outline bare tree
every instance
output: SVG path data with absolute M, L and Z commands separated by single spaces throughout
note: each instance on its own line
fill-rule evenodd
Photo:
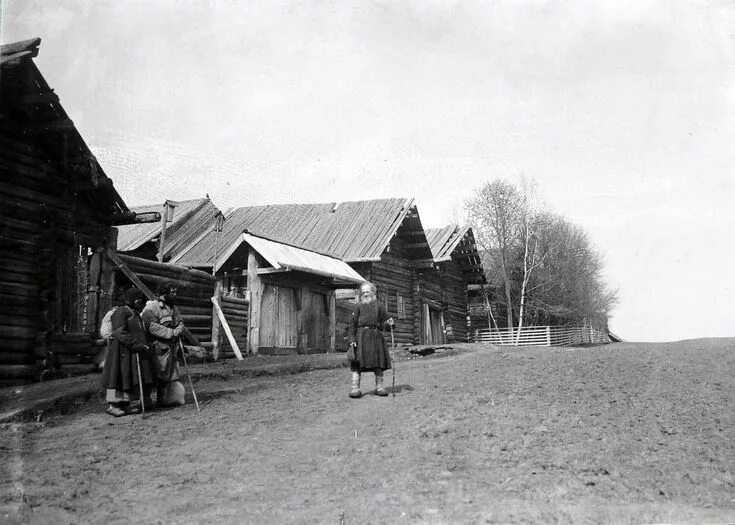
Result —
M 535 324 L 573 324 L 588 322 L 602 328 L 606 327 L 607 317 L 617 301 L 617 292 L 609 288 L 602 277 L 603 261 L 584 230 L 560 215 L 544 211 L 532 182 L 525 182 L 521 190 L 509 182 L 499 179 L 482 185 L 465 203 L 468 219 L 482 253 L 486 270 L 497 276 L 496 282 L 501 283 L 504 300 L 498 297 L 496 304 L 505 305 L 508 331 L 513 335 L 516 318 L 515 344 L 519 343 L 521 330 L 529 321 Z M 491 315 L 488 324 L 498 326 Z
M 514 326 L 512 292 L 513 288 L 512 279 L 513 266 L 520 246 L 518 232 L 522 224 L 524 204 L 523 196 L 513 184 L 500 179 L 485 184 L 475 191 L 474 195 L 465 202 L 465 208 L 477 242 L 481 249 L 487 254 L 503 280 L 507 306 L 507 327 L 512 330 Z

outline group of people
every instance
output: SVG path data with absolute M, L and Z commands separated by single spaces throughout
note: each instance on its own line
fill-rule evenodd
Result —
M 126 289 L 119 298 L 122 304 L 114 309 L 111 317 L 112 329 L 101 380 L 106 392 L 107 413 L 116 417 L 140 413 L 142 409 L 153 409 L 153 393 L 155 392 L 155 407 L 184 405 L 185 388 L 179 380 L 177 352 L 181 347 L 180 340 L 185 328 L 176 304 L 176 285 L 167 282 L 158 288 L 157 298 L 146 302 L 144 294 L 136 288 Z
M 176 287 L 170 283 L 159 287 L 157 299 L 146 302 L 142 292 L 136 288 L 130 288 L 121 295 L 122 305 L 116 308 L 112 315 L 112 333 L 101 380 L 106 391 L 107 413 L 117 417 L 141 412 L 141 404 L 145 410 L 153 407 L 152 393 L 156 391 L 156 407 L 183 405 L 185 389 L 180 382 L 176 355 L 184 327 L 176 302 Z M 377 301 L 377 290 L 373 283 L 364 283 L 360 289 L 360 297 L 352 316 L 351 344 L 348 352 L 351 374 L 350 398 L 359 398 L 363 395 L 360 388 L 362 373 L 373 372 L 375 379 L 375 393 L 379 396 L 389 395 L 383 384 L 385 371 L 392 367 L 390 352 L 382 332 L 385 327 L 392 327 L 394 323 L 381 302 Z

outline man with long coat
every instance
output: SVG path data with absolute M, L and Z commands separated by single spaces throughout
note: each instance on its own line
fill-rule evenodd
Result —
M 352 336 L 351 347 L 348 353 L 352 377 L 352 384 L 349 396 L 353 398 L 361 397 L 360 383 L 362 372 L 373 372 L 375 377 L 376 395 L 381 396 L 387 396 L 388 392 L 383 386 L 384 371 L 391 368 L 391 357 L 381 330 L 387 325 L 392 327 L 395 321 L 388 315 L 383 304 L 377 301 L 377 290 L 374 284 L 368 282 L 361 285 L 359 302 L 354 310 L 352 318 Z
M 178 380 L 180 376 L 178 364 L 176 356 L 179 349 L 179 338 L 184 331 L 184 325 L 179 311 L 175 303 L 177 290 L 175 284 L 167 283 L 158 287 L 158 297 L 154 300 L 148 301 L 142 313 L 142 318 L 150 339 L 155 358 L 158 362 L 157 371 L 157 406 L 175 406 L 184 404 L 185 387 Z
M 112 330 L 109 346 L 101 378 L 102 386 L 106 389 L 107 412 L 116 417 L 140 412 L 140 389 L 139 372 L 142 379 L 144 396 L 143 402 L 149 407 L 152 403 L 150 396 L 155 381 L 154 366 L 147 342 L 146 334 L 140 314 L 145 303 L 145 297 L 137 288 L 129 288 L 121 296 L 124 305 L 116 308 L 111 316 Z

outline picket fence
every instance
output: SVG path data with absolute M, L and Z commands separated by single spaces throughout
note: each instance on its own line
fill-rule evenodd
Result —
M 519 336 L 518 329 L 493 330 L 487 329 L 475 329 L 470 336 L 471 342 L 482 342 L 505 346 L 572 346 L 582 344 L 602 344 L 611 342 L 609 336 L 605 333 L 588 326 L 579 327 L 559 326 L 529 326 L 521 328 Z

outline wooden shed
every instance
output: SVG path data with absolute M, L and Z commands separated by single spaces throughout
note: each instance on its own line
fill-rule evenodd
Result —
M 413 199 L 392 198 L 338 203 L 272 205 L 237 208 L 227 213 L 219 242 L 221 247 L 228 246 L 246 230 L 255 231 L 273 240 L 330 255 L 347 263 L 364 278 L 376 284 L 379 297 L 395 320 L 394 336 L 398 344 L 420 344 L 445 341 L 444 312 L 446 308 L 438 266 L 435 262 Z M 218 247 L 217 236 L 208 232 L 171 261 L 187 266 L 211 269 Z M 352 289 L 338 290 L 337 347 L 348 322 L 355 295 Z M 247 272 L 241 267 L 218 272 L 225 289 L 241 295 L 248 286 Z
M 92 339 L 101 315 L 110 307 L 112 298 L 111 267 L 105 251 L 116 247 L 116 230 L 111 226 L 135 220 L 81 136 L 33 61 L 39 50 L 40 38 L 1 46 L 0 51 L 0 167 L 3 176 L 0 185 L 0 361 L 0 385 L 24 383 L 53 376 L 94 370 Z
M 249 353 L 283 354 L 335 351 L 335 334 L 336 312 L 335 289 L 347 286 L 352 288 L 365 280 L 348 265 L 338 258 L 286 243 L 275 241 L 264 236 L 245 231 L 222 247 L 222 254 L 214 264 L 214 269 L 222 283 L 225 272 L 245 274 L 248 286 L 247 300 L 249 307 L 246 319 L 249 323 L 249 331 L 236 336 L 238 348 L 248 348 Z M 227 322 L 232 326 L 242 328 L 242 320 L 230 315 Z M 219 344 L 219 338 L 215 336 L 214 340 Z
M 449 225 L 443 228 L 427 229 L 426 234 L 433 256 L 434 265 L 437 271 L 430 274 L 425 274 L 424 287 L 432 292 L 432 301 L 441 305 L 440 313 L 435 313 L 432 320 L 430 311 L 424 312 L 429 328 L 435 330 L 435 336 L 439 336 L 435 321 L 442 323 L 444 328 L 443 335 L 447 342 L 468 342 L 468 295 L 470 288 L 486 283 L 483 267 L 471 228 Z

